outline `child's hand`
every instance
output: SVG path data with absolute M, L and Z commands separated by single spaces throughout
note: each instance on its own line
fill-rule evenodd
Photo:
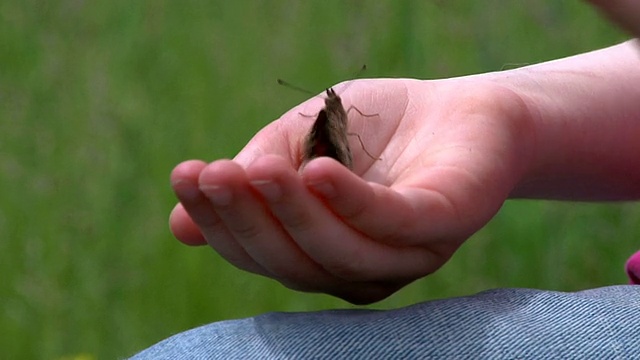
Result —
M 321 98 L 314 98 L 295 108 L 259 132 L 233 161 L 219 160 L 209 164 L 199 161 L 186 161 L 175 168 L 170 179 L 180 200 L 171 217 L 171 228 L 178 239 L 187 244 L 208 244 L 226 259 L 239 268 L 273 278 L 294 289 L 332 294 L 354 303 L 368 303 L 382 299 L 410 282 L 433 272 L 445 263 L 457 248 L 495 214 L 519 180 L 528 162 L 530 115 L 522 98 L 495 83 L 461 78 L 443 81 L 390 80 L 358 80 L 340 94 L 341 85 L 335 88 L 346 107 L 353 105 L 366 114 L 376 114 L 380 117 L 365 118 L 351 111 L 349 130 L 359 134 L 368 152 L 382 159 L 377 161 L 367 156 L 356 139 L 352 139 L 355 174 L 330 158 L 313 159 L 299 175 L 300 145 L 314 120 L 298 114 L 316 114 L 323 106 Z

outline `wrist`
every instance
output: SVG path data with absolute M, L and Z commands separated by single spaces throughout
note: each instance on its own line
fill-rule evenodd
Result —
M 530 110 L 532 141 L 531 160 L 527 165 L 522 177 L 512 193 L 511 197 L 581 200 L 626 200 L 640 197 L 640 124 L 640 90 L 637 86 L 640 82 L 640 59 L 631 41 L 613 47 L 564 59 L 504 72 L 489 74 L 492 79 L 510 88 L 520 96 Z

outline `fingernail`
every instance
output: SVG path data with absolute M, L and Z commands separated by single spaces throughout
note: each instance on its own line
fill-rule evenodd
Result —
M 318 182 L 314 182 L 307 184 L 312 187 L 314 191 L 315 191 L 327 198 L 332 198 L 336 196 L 336 192 L 335 188 L 332 183 L 331 183 L 327 181 L 322 181 Z
M 282 190 L 280 186 L 276 183 L 270 180 L 256 180 L 251 182 L 252 186 L 265 197 L 265 199 L 272 202 L 280 199 L 282 195 Z
M 181 200 L 189 201 L 193 201 L 197 200 L 200 196 L 200 191 L 196 185 L 188 181 L 182 180 L 181 179 L 171 183 L 172 187 Z
M 205 186 L 201 186 L 200 189 L 215 206 L 228 206 L 232 201 L 232 194 L 231 190 L 227 187 L 215 185 L 209 185 Z

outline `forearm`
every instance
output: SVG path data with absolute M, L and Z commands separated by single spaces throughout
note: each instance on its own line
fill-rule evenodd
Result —
M 506 84 L 521 95 L 532 111 L 530 131 L 534 134 L 530 159 L 522 159 L 528 162 L 524 177 L 512 193 L 512 197 L 582 200 L 627 200 L 640 198 L 640 50 L 635 42 L 628 42 L 606 49 L 506 72 L 490 74 L 497 81 Z

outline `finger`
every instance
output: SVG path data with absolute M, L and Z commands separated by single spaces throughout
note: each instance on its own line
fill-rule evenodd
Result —
M 395 189 L 374 183 L 369 183 L 342 168 L 323 163 L 319 160 L 313 164 L 308 165 L 303 173 L 305 183 L 329 205 L 331 209 L 355 229 L 379 241 L 392 246 L 424 246 L 429 244 L 445 242 L 456 235 L 452 233 L 452 223 L 458 220 L 454 208 L 444 196 L 434 191 L 406 188 Z
M 201 171 L 208 165 L 200 161 L 187 161 L 180 164 L 172 171 L 171 178 L 172 186 L 185 211 L 197 226 L 209 245 L 224 258 L 236 267 L 259 274 L 268 275 L 267 271 L 259 266 L 244 250 L 241 246 L 237 244 L 211 206 L 208 200 L 198 188 L 198 181 Z M 193 230 L 187 229 L 180 230 L 179 223 L 174 223 L 174 233 L 182 231 L 190 232 Z
M 269 272 L 269 276 L 277 279 L 287 286 L 301 290 L 312 291 L 322 289 L 332 284 L 336 281 L 309 258 L 296 244 L 273 217 L 264 205 L 262 197 L 251 188 L 244 169 L 237 163 L 226 160 L 221 160 L 208 165 L 202 172 L 199 179 L 199 187 L 208 199 L 210 206 L 234 239 L 254 261 Z
M 170 217 L 170 228 L 175 237 L 180 241 L 188 245 L 194 246 L 207 244 L 206 239 L 186 211 L 182 205 L 178 203 L 171 212 Z M 197 178 L 198 174 L 206 164 L 198 160 L 190 160 L 182 163 L 175 168 L 172 172 L 171 178 L 172 186 L 174 182 L 179 182 L 185 180 Z M 180 194 L 183 196 L 188 196 L 188 194 Z
M 170 215 L 170 228 L 173 234 L 178 240 L 187 245 L 194 246 L 207 245 L 207 241 L 191 218 L 187 213 L 181 204 L 177 204 L 173 209 Z
M 297 174 L 285 160 L 275 157 L 265 157 L 253 164 L 249 177 L 253 179 L 269 179 L 281 189 L 275 197 L 265 193 L 265 198 L 272 212 L 282 224 L 293 240 L 316 262 L 333 275 L 348 281 L 361 281 L 378 280 L 400 281 L 406 279 L 414 279 L 434 271 L 441 263 L 433 253 L 423 248 L 415 247 L 394 247 L 374 241 L 348 226 L 338 217 L 327 208 L 325 204 L 307 190 Z M 320 166 L 328 162 L 332 170 L 342 166 L 330 158 L 319 158 L 308 163 L 318 162 Z

